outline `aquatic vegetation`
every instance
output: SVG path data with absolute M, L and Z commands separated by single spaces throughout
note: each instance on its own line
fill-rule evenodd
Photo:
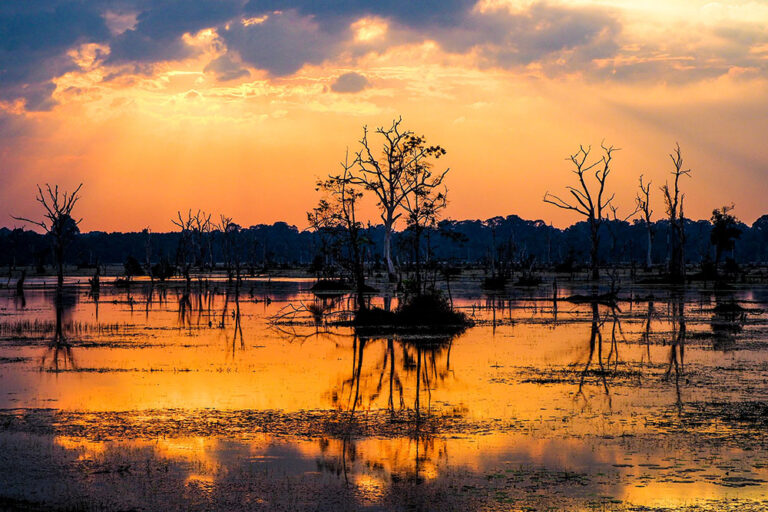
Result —
M 768 316 L 762 303 L 746 292 L 697 288 L 685 291 L 636 286 L 607 300 L 595 300 L 591 284 L 562 286 L 552 296 L 549 285 L 486 295 L 480 288 L 480 274 L 464 273 L 452 283 L 453 307 L 445 297 L 370 297 L 369 324 L 354 325 L 356 301 L 352 296 L 318 297 L 310 290 L 312 279 L 241 284 L 244 294 L 231 285 L 170 283 L 159 288 L 140 283 L 127 292 L 103 286 L 97 299 L 84 290 L 64 301 L 51 301 L 41 289 L 29 288 L 24 309 L 11 300 L 0 319 L 0 468 L 27 467 L 14 473 L 1 468 L 0 505 L 8 507 L 131 508 L 147 502 L 167 508 L 253 508 L 278 503 L 286 509 L 311 509 L 319 492 L 331 493 L 318 501 L 336 509 L 386 508 L 505 509 L 512 505 L 531 509 L 720 510 L 736 503 L 745 510 L 759 510 L 768 485 L 768 460 L 765 439 Z M 58 328 L 64 341 L 57 356 L 51 347 Z M 739 492 L 737 501 L 729 501 L 728 490 Z

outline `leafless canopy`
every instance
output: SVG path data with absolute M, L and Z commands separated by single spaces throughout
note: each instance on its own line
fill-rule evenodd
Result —
M 685 267 L 684 246 L 685 242 L 684 219 L 684 202 L 685 194 L 680 191 L 679 179 L 684 176 L 690 177 L 691 169 L 684 169 L 680 146 L 676 144 L 675 150 L 669 155 L 673 163 L 674 169 L 671 173 L 674 177 L 672 188 L 667 182 L 660 188 L 664 196 L 667 215 L 669 219 L 671 232 L 669 267 L 671 277 L 676 280 L 684 279 Z
M 683 169 L 683 160 L 679 143 L 677 143 L 674 152 L 669 155 L 673 163 L 674 169 L 671 173 L 674 177 L 674 184 L 672 190 L 667 182 L 661 188 L 662 193 L 663 191 L 666 207 L 666 213 L 671 219 L 678 218 L 682 218 L 683 212 L 683 203 L 685 195 L 679 191 L 679 180 L 681 176 L 691 177 L 691 169 Z
M 37 186 L 38 192 L 36 199 L 44 208 L 43 220 L 37 221 L 22 217 L 13 217 L 14 219 L 31 223 L 40 227 L 53 237 L 53 250 L 57 267 L 57 282 L 60 290 L 63 285 L 64 263 L 64 253 L 69 237 L 77 231 L 77 225 L 82 221 L 73 219 L 72 212 L 79 198 L 79 193 L 82 183 L 71 193 L 64 192 L 60 194 L 58 185 L 52 187 L 46 183 L 45 193 L 39 185 Z
M 232 218 L 220 213 L 220 221 L 214 228 L 221 233 L 222 239 L 222 249 L 226 271 L 230 282 L 237 276 L 238 284 L 240 275 L 239 240 L 240 226 L 234 222 Z
M 368 139 L 368 128 L 364 127 L 364 134 L 360 142 L 362 148 L 356 156 L 360 172 L 352 178 L 352 182 L 362 185 L 375 194 L 383 210 L 381 216 L 386 223 L 388 215 L 396 221 L 402 213 L 395 213 L 407 196 L 417 190 L 427 187 L 436 188 L 441 185 L 449 169 L 439 173 L 423 172 L 426 159 L 433 156 L 438 158 L 447 152 L 441 146 L 428 146 L 424 137 L 415 135 L 413 131 L 401 129 L 402 118 L 397 118 L 389 129 L 378 127 L 375 132 L 385 139 L 381 150 L 382 158 L 376 157 Z M 423 179 L 412 179 L 420 175 Z
M 358 202 L 363 196 L 362 192 L 354 186 L 355 181 L 353 172 L 354 162 L 350 162 L 349 154 L 347 150 L 344 161 L 340 162 L 341 173 L 329 175 L 326 180 L 318 182 L 317 189 L 326 192 L 333 203 L 326 203 L 328 208 L 326 213 L 330 216 L 327 220 L 332 224 L 339 225 L 348 230 L 356 232 L 362 227 L 356 216 L 356 207 Z
M 628 214 L 624 216 L 620 216 L 618 212 L 619 208 L 613 204 L 610 204 L 609 207 L 611 214 L 610 219 L 614 221 L 622 222 L 626 222 L 636 215 L 640 210 L 639 206 L 636 205 L 635 209 Z
M 650 207 L 650 189 L 652 182 L 650 181 L 644 184 L 643 175 L 640 175 L 639 180 L 639 186 L 640 190 L 636 196 L 636 200 L 637 210 L 642 212 L 646 224 L 650 224 L 653 211 Z
M 181 229 L 181 235 L 177 252 L 177 263 L 181 265 L 186 278 L 189 280 L 189 274 L 194 258 L 194 262 L 199 268 L 205 264 L 206 249 L 210 257 L 212 255 L 210 235 L 213 227 L 211 220 L 211 214 L 207 214 L 203 211 L 199 210 L 193 215 L 191 208 L 184 217 L 180 211 L 177 212 L 177 219 L 171 219 L 174 224 Z M 213 266 L 211 261 L 210 266 Z
M 389 128 L 379 127 L 375 132 L 384 139 L 379 157 L 369 140 L 367 126 L 360 142 L 361 148 L 356 155 L 357 170 L 350 178 L 350 183 L 361 186 L 370 191 L 376 196 L 385 230 L 384 247 L 384 255 L 390 279 L 394 278 L 395 270 L 391 254 L 391 241 L 394 224 L 403 215 L 403 203 L 414 194 L 429 195 L 429 191 L 439 188 L 449 170 L 438 172 L 431 172 L 428 163 L 429 158 L 438 158 L 447 153 L 445 149 L 436 145 L 428 145 L 425 138 L 401 127 L 402 118 L 397 118 Z
M 368 242 L 362 231 L 362 223 L 357 220 L 357 203 L 364 195 L 355 185 L 353 171 L 356 161 L 350 162 L 348 150 L 341 164 L 341 174 L 331 174 L 324 180 L 317 181 L 317 190 L 323 192 L 326 197 L 320 200 L 318 206 L 308 213 L 308 219 L 310 223 L 317 231 L 326 230 L 334 231 L 347 241 L 340 244 L 334 244 L 336 255 L 340 263 L 352 272 L 357 288 L 357 297 L 359 309 L 365 309 L 366 305 L 363 299 L 364 277 L 363 245 Z
M 585 217 L 590 226 L 591 246 L 590 254 L 592 279 L 597 280 L 599 276 L 598 263 L 599 229 L 606 216 L 604 210 L 611 209 L 615 218 L 617 214 L 612 203 L 616 194 L 607 195 L 605 188 L 607 179 L 610 174 L 613 154 L 618 148 L 601 143 L 603 154 L 600 158 L 590 163 L 588 162 L 591 151 L 591 146 L 580 146 L 578 151 L 568 158 L 573 166 L 572 172 L 577 176 L 577 185 L 565 187 L 571 197 L 564 199 L 559 196 L 546 192 L 543 201 L 562 209 L 575 211 Z M 588 183 L 588 178 L 593 175 L 594 179 L 592 184 Z
M 442 184 L 447 170 L 439 176 L 433 175 L 428 162 L 417 161 L 412 168 L 406 174 L 407 188 L 412 191 L 404 196 L 403 207 L 408 217 L 407 222 L 410 227 L 418 229 L 434 225 L 439 217 L 440 213 L 447 205 L 447 188 Z
M 65 229 L 64 222 L 70 218 L 76 225 L 80 223 L 82 219 L 76 221 L 70 217 L 75 205 L 79 199 L 79 192 L 82 186 L 82 183 L 71 193 L 64 192 L 60 194 L 58 184 L 52 188 L 50 184 L 45 184 L 46 190 L 44 194 L 42 187 L 37 185 L 38 192 L 36 199 L 43 207 L 45 211 L 43 220 L 37 221 L 28 218 L 12 216 L 14 219 L 31 223 L 40 227 L 44 230 L 55 235 L 58 228 L 59 230 Z
M 543 201 L 559 208 L 575 211 L 586 217 L 592 222 L 599 224 L 604 218 L 603 211 L 610 206 L 614 198 L 615 194 L 606 197 L 605 186 L 607 178 L 611 171 L 610 166 L 614 151 L 620 150 L 612 146 L 607 146 L 601 143 L 604 154 L 601 158 L 591 163 L 587 162 L 591 152 L 591 146 L 580 146 L 578 151 L 568 158 L 572 163 L 574 167 L 572 171 L 577 177 L 578 182 L 577 186 L 567 186 L 566 189 L 573 198 L 566 200 L 556 195 L 546 192 Z M 588 176 L 594 175 L 597 185 L 596 190 L 591 189 L 587 182 Z
M 637 210 L 642 212 L 646 229 L 647 236 L 646 259 L 646 268 L 650 268 L 652 265 L 652 255 L 653 233 L 651 219 L 653 211 L 650 207 L 650 195 L 651 181 L 644 183 L 642 174 L 639 179 L 639 190 L 636 196 L 636 202 Z

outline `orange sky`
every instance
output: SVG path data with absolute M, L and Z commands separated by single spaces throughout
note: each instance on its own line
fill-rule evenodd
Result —
M 630 211 L 640 173 L 654 181 L 652 201 L 657 218 L 664 213 L 659 188 L 672 168 L 667 155 L 678 141 L 694 177 L 685 182 L 688 217 L 707 218 L 713 208 L 735 202 L 737 215 L 749 224 L 765 212 L 768 112 L 768 5 L 756 2 L 637 2 L 621 1 L 539 2 L 488 0 L 460 12 L 459 23 L 436 21 L 420 26 L 403 22 L 398 13 L 354 11 L 335 21 L 347 35 L 331 40 L 325 18 L 306 7 L 249 17 L 242 13 L 212 21 L 209 27 L 168 36 L 184 50 L 176 56 L 109 60 L 124 35 L 140 31 L 145 16 L 140 9 L 100 13 L 112 33 L 97 42 L 82 37 L 55 55 L 69 64 L 59 72 L 51 59 L 41 61 L 55 87 L 45 108 L 33 108 L 29 94 L 35 74 L 24 75 L 16 88 L 0 89 L 0 226 L 21 225 L 9 215 L 38 216 L 34 184 L 49 182 L 71 188 L 84 182 L 77 213 L 83 230 L 171 230 L 176 210 L 190 208 L 228 214 L 243 226 L 282 220 L 305 228 L 306 211 L 316 204 L 315 178 L 335 170 L 347 147 L 354 151 L 364 125 L 383 126 L 402 114 L 405 125 L 449 150 L 442 164 L 450 168 L 448 217 L 458 219 L 513 214 L 566 226 L 577 218 L 541 202 L 545 191 L 560 192 L 572 176 L 565 158 L 582 143 L 598 146 L 602 139 L 621 148 L 608 187 L 617 192 L 618 213 Z M 281 29 L 265 39 L 246 39 L 271 24 Z

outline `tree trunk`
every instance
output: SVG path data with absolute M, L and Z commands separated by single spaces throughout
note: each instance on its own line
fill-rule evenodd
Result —
M 598 252 L 599 248 L 599 235 L 598 231 L 599 227 L 596 223 L 592 222 L 590 223 L 591 233 L 591 278 L 595 281 L 599 280 L 599 256 Z
M 357 306 L 359 311 L 367 309 L 364 296 L 365 286 L 364 264 L 358 240 L 356 234 L 350 236 L 353 252 L 354 264 L 354 276 L 356 284 L 357 294 Z
M 671 248 L 670 269 L 670 276 L 673 281 L 677 282 L 684 281 L 685 275 L 684 253 L 683 252 L 684 237 L 681 225 L 678 223 L 681 221 L 675 221 L 672 225 Z
M 63 249 L 59 242 L 56 247 L 55 251 L 57 266 L 57 284 L 59 289 L 61 289 L 63 285 L 64 277 L 64 270 L 63 253 Z
M 649 269 L 652 267 L 652 233 L 649 225 L 647 231 L 647 245 L 646 264 L 646 268 Z
M 385 228 L 384 249 L 384 258 L 387 266 L 387 270 L 390 282 L 396 281 L 396 273 L 391 254 L 391 245 L 394 221 L 391 214 L 388 214 L 384 224 Z
M 420 227 L 416 226 L 414 235 L 415 237 L 415 254 L 416 274 L 417 294 L 420 295 L 422 294 L 422 279 L 421 266 L 420 243 Z

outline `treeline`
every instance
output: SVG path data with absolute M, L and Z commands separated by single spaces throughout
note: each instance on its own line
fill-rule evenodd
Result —
M 421 256 L 425 262 L 438 262 L 456 265 L 522 264 L 540 267 L 588 265 L 590 258 L 590 229 L 586 220 L 564 229 L 555 228 L 540 220 L 532 221 L 511 215 L 484 220 L 444 220 L 422 232 Z M 200 244 L 200 260 L 221 264 L 227 259 L 235 259 L 252 269 L 286 266 L 305 266 L 326 267 L 333 264 L 323 252 L 323 233 L 315 230 L 300 230 L 284 222 L 239 229 L 237 242 L 226 247 L 227 241 L 223 231 L 211 230 L 206 244 Z M 65 255 L 65 263 L 86 268 L 101 264 L 125 264 L 130 258 L 143 265 L 164 261 L 176 265 L 181 236 L 180 232 L 158 233 L 143 232 L 125 233 L 93 232 L 74 234 Z M 599 255 L 602 264 L 645 264 L 647 246 L 645 225 L 640 221 L 605 220 L 601 228 Z M 43 235 L 29 230 L 0 228 L 0 266 L 35 266 L 42 269 L 54 264 L 52 235 Z M 764 215 L 750 226 L 739 222 L 740 235 L 733 250 L 723 255 L 740 263 L 768 263 L 768 215 Z M 711 242 L 712 223 L 705 220 L 685 220 L 685 256 L 688 263 L 698 264 L 715 258 L 715 248 Z M 384 225 L 363 227 L 365 261 L 370 265 L 383 265 Z M 661 220 L 652 224 L 653 237 L 652 260 L 655 265 L 666 265 L 669 252 L 669 221 Z M 414 261 L 412 233 L 408 230 L 394 232 L 392 256 L 403 266 Z

